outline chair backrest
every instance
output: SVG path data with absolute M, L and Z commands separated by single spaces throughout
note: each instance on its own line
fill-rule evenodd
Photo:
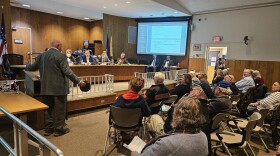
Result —
M 250 116 L 247 126 L 246 124 L 245 133 L 244 132 L 243 136 L 244 141 L 250 141 L 252 131 L 255 127 L 257 123 L 257 121 L 261 119 L 261 114 L 257 112 L 255 112 Z
M 127 58 L 128 62 L 132 64 L 138 64 L 138 59 L 134 58 Z
M 213 130 L 218 129 L 220 124 L 227 116 L 228 115 L 224 113 L 220 113 L 216 115 L 213 117 L 213 118 L 211 126 L 211 130 Z
M 153 103 L 150 105 L 150 108 L 161 107 L 162 105 L 162 101 L 158 101 Z
M 169 98 L 169 99 L 163 101 L 164 104 L 172 104 L 177 100 L 178 96 L 179 95 L 171 95 Z
M 147 60 L 139 59 L 139 64 L 149 65 L 149 62 Z
M 139 108 L 123 108 L 112 106 L 110 106 L 110 115 L 111 119 L 116 126 L 123 128 L 130 128 L 138 125 L 139 122 L 141 117 L 141 109 Z
M 231 95 L 230 98 L 231 102 L 235 101 L 238 102 L 240 98 L 240 95 Z
M 6 54 L 4 55 L 3 56 L 3 60 L 4 60 L 8 59 L 11 66 L 12 65 L 22 65 L 23 63 L 23 55 L 15 54 Z
M 262 109 L 258 112 L 261 114 L 261 118 L 257 121 L 257 126 L 262 127 L 264 123 L 264 119 L 265 119 L 269 111 L 269 109 Z

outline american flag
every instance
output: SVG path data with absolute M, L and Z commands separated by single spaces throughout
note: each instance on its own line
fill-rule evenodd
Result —
M 2 12 L 2 20 L 1 24 L 0 39 L 0 64 L 2 64 L 3 58 L 2 60 L 2 55 L 8 54 L 7 53 L 7 44 L 6 40 L 5 27 L 4 19 L 4 15 Z

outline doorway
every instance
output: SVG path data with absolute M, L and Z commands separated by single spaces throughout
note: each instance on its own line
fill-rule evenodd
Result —
M 207 79 L 210 84 L 212 84 L 212 81 L 214 77 L 215 73 L 215 68 L 219 63 L 221 61 L 226 61 L 227 55 L 229 48 L 229 46 L 225 45 L 209 45 L 207 46 L 206 47 L 206 67 Z
M 28 54 L 29 53 L 32 51 L 32 39 L 31 28 L 15 26 L 14 29 L 14 31 L 12 31 L 12 38 L 13 44 L 12 42 L 13 49 L 13 53 L 15 54 L 19 54 L 23 56 L 23 62 L 30 62 L 30 58 Z

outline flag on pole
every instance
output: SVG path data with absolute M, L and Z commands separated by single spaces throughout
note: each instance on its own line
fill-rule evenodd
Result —
M 0 63 L 1 65 L 3 60 L 2 57 L 3 55 L 7 54 L 7 44 L 6 40 L 5 27 L 4 19 L 4 15 L 2 12 L 2 20 L 1 24 L 0 39 Z
M 110 41 L 108 33 L 107 36 L 106 49 L 108 58 L 110 59 L 111 55 L 110 57 Z
M 113 57 L 113 46 L 112 37 L 111 35 L 110 42 L 110 56 Z

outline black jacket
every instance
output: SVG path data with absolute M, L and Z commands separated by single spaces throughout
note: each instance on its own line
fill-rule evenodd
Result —
M 149 106 L 154 103 L 160 101 L 167 100 L 170 96 L 170 92 L 168 88 L 163 84 L 159 84 L 157 85 L 153 85 L 147 90 L 145 96 L 146 94 L 146 100 Z M 151 110 L 153 115 L 154 114 L 155 114 L 159 112 L 160 108 L 160 107 L 156 108 L 152 108 Z

